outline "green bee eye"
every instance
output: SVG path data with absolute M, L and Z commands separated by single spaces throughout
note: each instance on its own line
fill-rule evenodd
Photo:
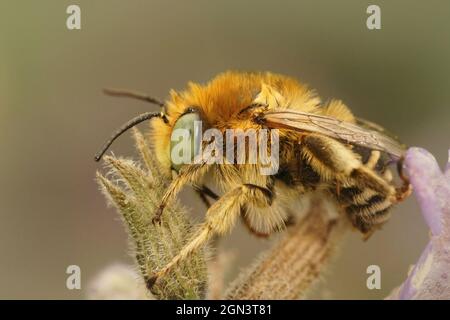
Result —
M 173 129 L 171 137 L 170 152 L 171 161 L 173 169 L 178 172 L 183 165 L 186 164 L 192 163 L 195 156 L 199 154 L 201 139 L 201 118 L 197 112 L 191 112 L 183 115 L 177 120 Z

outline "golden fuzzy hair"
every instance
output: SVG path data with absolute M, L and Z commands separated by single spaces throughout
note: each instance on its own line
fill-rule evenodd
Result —
M 246 107 L 256 102 L 283 109 L 295 109 L 300 111 L 321 114 L 334 117 L 349 122 L 354 122 L 354 118 L 350 110 L 340 101 L 334 100 L 325 106 L 321 106 L 321 101 L 315 92 L 293 78 L 268 72 L 262 73 L 247 73 L 228 71 L 218 75 L 205 85 L 189 82 L 187 90 L 180 92 L 171 89 L 169 99 L 166 103 L 166 114 L 169 121 L 167 125 L 162 120 L 152 120 L 151 125 L 151 133 L 155 155 L 163 168 L 170 169 L 170 137 L 175 123 L 188 107 L 195 107 L 200 110 L 203 120 L 208 126 L 223 130 L 229 128 L 240 128 L 244 130 L 256 126 L 252 121 L 238 119 L 237 114 Z

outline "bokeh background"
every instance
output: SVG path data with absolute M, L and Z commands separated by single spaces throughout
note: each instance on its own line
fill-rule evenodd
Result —
M 445 163 L 449 146 L 450 94 L 450 2 L 436 1 L 140 1 L 99 0 L 92 1 L 0 1 L 0 298 L 60 298 L 65 299 L 84 298 L 89 282 L 105 267 L 115 262 L 131 263 L 127 248 L 126 235 L 114 209 L 108 208 L 94 180 L 95 171 L 101 168 L 92 157 L 115 127 L 137 114 L 156 108 L 145 103 L 102 96 L 102 87 L 126 87 L 146 92 L 164 99 L 170 88 L 182 89 L 188 80 L 204 82 L 219 72 L 230 69 L 257 71 L 265 70 L 294 76 L 310 84 L 325 99 L 340 98 L 351 107 L 355 114 L 379 123 L 397 134 L 409 145 L 424 147 L 433 153 L 441 164 Z M 427 232 L 414 197 L 394 209 L 392 220 L 365 244 L 355 232 L 341 247 L 340 254 L 312 296 L 317 298 L 358 299 L 378 299 L 384 297 L 405 278 L 409 265 L 416 261 L 427 241 Z M 235 251 L 238 257 L 230 272 L 230 279 L 270 242 L 253 238 L 239 226 L 224 242 L 224 247 Z M 382 30 L 370 31 L 366 28 L 366 9 L 369 4 L 380 4 L 382 15 Z M 82 290 L 66 290 L 66 267 L 72 264 L 80 265 L 82 272 Z M 69 31 L 66 27 L 66 9 L 69 4 L 81 5 L 82 30 Z M 367 290 L 366 285 L 366 267 L 372 264 L 380 265 L 382 272 L 382 290 Z M 130 136 L 125 134 L 112 148 L 116 155 L 135 156 Z M 181 196 L 200 219 L 205 211 L 199 201 L 193 201 L 189 190 Z

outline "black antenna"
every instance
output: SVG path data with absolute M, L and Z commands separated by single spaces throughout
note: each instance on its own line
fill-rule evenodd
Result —
M 106 94 L 111 96 L 132 98 L 144 101 L 164 107 L 164 103 L 155 98 L 149 96 L 145 94 L 129 90 L 117 89 L 108 88 L 104 88 L 103 91 Z
M 95 161 L 99 161 L 111 145 L 118 137 L 129 129 L 142 122 L 150 119 L 155 117 L 159 117 L 166 121 L 165 119 L 166 119 L 165 115 L 161 112 L 148 112 L 137 116 L 126 123 L 119 128 L 104 145 L 102 149 L 95 156 Z

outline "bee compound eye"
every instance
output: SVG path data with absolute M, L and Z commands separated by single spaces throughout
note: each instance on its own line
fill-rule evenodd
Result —
M 196 155 L 198 155 L 200 149 L 202 129 L 202 122 L 199 114 L 196 112 L 185 113 L 176 121 L 171 134 L 170 151 L 170 158 L 173 169 L 177 171 L 185 164 L 192 163 Z

